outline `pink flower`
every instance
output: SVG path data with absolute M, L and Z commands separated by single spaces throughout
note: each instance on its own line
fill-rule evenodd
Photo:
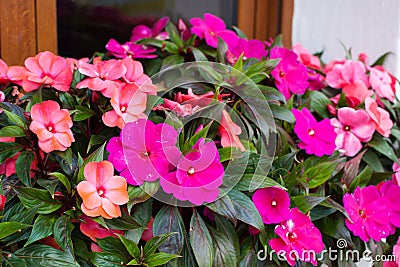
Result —
M 385 98 L 393 102 L 395 98 L 395 92 L 396 78 L 393 76 L 388 72 L 381 66 L 376 66 L 371 68 L 370 67 L 370 72 L 369 81 L 371 86 L 375 91 L 378 97 Z
M 139 25 L 133 28 L 132 33 L 132 35 L 130 39 L 131 42 L 135 42 L 142 39 L 147 38 L 153 38 L 157 39 L 164 40 L 168 38 L 168 33 L 166 32 L 162 32 L 162 31 L 167 25 L 169 21 L 169 17 L 165 17 L 161 18 L 154 24 L 152 29 L 144 25 Z
M 390 224 L 387 223 L 390 209 L 387 199 L 383 198 L 376 187 L 372 185 L 364 188 L 357 187 L 353 194 L 346 193 L 343 199 L 344 207 L 351 220 L 346 219 L 345 222 L 348 229 L 353 232 L 353 234 L 360 237 L 363 241 L 367 242 L 371 238 L 378 242 L 383 238 L 385 238 L 391 233 Z
M 391 129 L 393 126 L 393 122 L 391 121 L 389 112 L 380 107 L 378 107 L 378 105 L 375 100 L 374 101 L 371 97 L 367 97 L 365 101 L 365 108 L 372 121 L 375 126 L 375 130 L 381 134 L 385 137 L 389 137 L 390 133 L 391 133 Z
M 6 196 L 2 194 L 0 194 L 0 211 L 3 211 L 4 209 L 5 204 L 6 202 Z
M 120 91 L 118 90 L 114 91 L 114 93 L 111 99 L 111 103 L 113 110 L 106 112 L 102 117 L 104 124 L 110 127 L 118 127 L 122 129 L 126 123 L 136 121 L 141 118 L 147 118 L 146 114 L 143 113 L 146 108 L 147 97 L 145 93 L 139 91 L 137 86 L 128 84 L 123 87 Z
M 300 111 L 296 109 L 292 109 L 292 113 L 293 113 L 296 119 L 296 123 L 294 127 L 294 131 L 297 135 L 301 142 L 298 144 L 301 149 L 305 149 L 307 154 L 315 154 L 316 156 L 331 155 L 336 147 L 335 141 L 337 136 L 334 128 L 331 124 L 329 119 L 326 118 L 318 122 L 316 120 L 308 109 L 304 108 Z
M 390 234 L 394 233 L 396 229 L 400 227 L 400 198 L 398 197 L 400 194 L 400 186 L 395 183 L 396 182 L 390 181 L 386 181 L 381 183 L 377 186 L 380 193 L 382 197 L 386 199 L 389 210 L 388 219 L 389 219 L 391 224 L 392 224 L 392 228 Z
M 345 155 L 351 157 L 357 154 L 361 150 L 362 146 L 361 142 L 366 142 L 370 141 L 375 130 L 375 127 L 369 116 L 367 112 L 363 110 L 355 110 L 352 108 L 347 107 L 343 107 L 338 110 L 338 119 L 334 118 L 331 119 L 331 124 L 336 128 L 335 130 L 337 134 L 336 143 L 336 149 L 343 151 Z
M 372 90 L 368 90 L 367 86 L 361 81 L 359 80 L 351 84 L 344 86 L 342 92 L 344 92 L 346 97 L 346 103 L 351 107 L 355 107 L 364 102 L 366 98 L 371 96 L 373 95 L 373 91 Z
M 348 60 L 344 62 L 334 62 L 333 65 L 329 65 L 325 68 L 326 74 L 326 80 L 329 86 L 336 88 L 343 88 L 348 85 L 353 84 L 358 81 L 364 82 L 364 85 L 368 86 L 368 78 L 366 74 L 366 69 L 364 64 L 358 61 Z
M 297 58 L 299 62 L 303 63 L 307 67 L 319 70 L 321 68 L 321 64 L 320 59 L 316 56 L 312 55 L 309 50 L 305 48 L 300 44 L 296 44 L 292 46 L 292 48 L 293 52 L 297 54 L 298 58 Z
M 316 265 L 316 254 L 321 252 L 324 248 L 324 244 L 322 240 L 322 236 L 320 232 L 311 221 L 309 217 L 300 212 L 297 207 L 290 210 L 291 214 L 291 219 L 284 221 L 275 228 L 275 232 L 278 236 L 278 238 L 271 239 L 268 243 L 275 252 L 283 256 L 291 266 L 295 265 L 296 260 L 300 260 L 304 262 L 310 262 L 314 265 Z M 303 253 L 304 250 L 316 252 L 314 253 Z
M 126 73 L 126 69 L 122 61 L 118 60 L 112 60 L 102 61 L 99 59 L 97 59 L 91 64 L 84 62 L 80 62 L 79 72 L 89 77 L 76 84 L 78 88 L 88 88 L 94 91 L 99 91 L 106 97 L 111 98 L 115 91 L 119 91 L 121 87 L 121 82 L 118 80 Z
M 221 118 L 220 125 L 218 129 L 219 133 L 221 136 L 221 145 L 224 147 L 235 147 L 241 150 L 242 152 L 245 151 L 245 148 L 240 140 L 238 136 L 241 134 L 242 130 L 238 125 L 233 122 L 229 114 L 225 109 L 224 111 L 223 109 Z
M 8 66 L 4 61 L 0 59 L 0 84 L 4 84 L 9 82 L 10 80 L 7 74 L 8 70 Z M 0 102 L 2 102 L 1 100 Z
M 191 35 L 191 33 L 184 21 L 181 19 L 179 19 L 178 22 L 178 28 L 180 35 L 181 38 L 186 41 L 186 40 L 190 39 Z
M 279 223 L 286 220 L 290 219 L 292 215 L 290 211 L 290 200 L 289 196 L 287 192 L 279 188 L 271 187 L 258 189 L 254 193 L 252 199 L 261 216 L 264 223 L 266 224 Z
M 123 44 L 118 43 L 115 39 L 110 39 L 106 45 L 106 49 L 110 52 L 110 54 L 118 58 L 124 58 L 128 57 L 135 58 L 155 58 L 158 56 L 152 53 L 156 52 L 156 48 L 150 47 L 132 42 L 127 42 Z
M 133 178 L 128 168 L 126 159 L 123 152 L 123 148 L 122 144 L 121 139 L 120 137 L 114 137 L 109 140 L 109 141 L 105 149 L 109 152 L 108 161 L 112 163 L 115 169 L 119 172 L 120 172 L 120 176 L 124 177 L 127 181 L 133 181 Z
M 68 109 L 61 109 L 58 103 L 52 100 L 48 100 L 34 105 L 31 110 L 31 116 L 32 120 L 29 129 L 37 135 L 39 140 L 38 144 L 41 150 L 42 150 L 46 153 L 56 150 L 60 151 L 64 151 L 71 146 L 71 143 L 75 141 L 71 128 L 73 125 Z
M 69 64 L 65 58 L 55 55 L 48 51 L 38 53 L 35 57 L 30 57 L 25 60 L 25 69 L 17 68 L 9 69 L 8 75 L 14 77 L 13 79 L 22 79 L 21 85 L 27 93 L 28 92 L 38 89 L 40 86 L 45 85 L 53 87 L 58 90 L 63 92 L 69 91 L 72 80 L 72 70 Z
M 264 43 L 258 40 L 249 40 L 242 38 L 240 39 L 239 39 L 236 45 L 228 48 L 227 55 L 228 62 L 234 65 L 241 55 L 243 60 L 246 60 L 250 58 L 255 58 L 260 60 L 264 57 L 267 56 L 267 51 Z
M 165 192 L 170 193 L 176 198 L 183 201 L 187 200 L 196 205 L 200 205 L 206 202 L 212 202 L 216 200 L 219 194 L 219 187 L 222 185 L 224 173 L 224 166 L 220 163 L 218 151 L 214 142 L 205 142 L 204 138 L 202 138 L 193 146 L 193 150 L 180 159 L 177 165 L 177 170 L 163 176 L 160 180 L 160 184 Z
M 125 65 L 126 71 L 125 73 L 122 77 L 123 81 L 129 84 L 133 84 L 137 86 L 141 92 L 148 94 L 155 95 L 157 94 L 157 88 L 154 84 L 153 85 L 151 80 L 144 72 L 142 64 L 138 61 L 136 61 L 129 57 L 128 57 L 123 60 L 122 60 L 124 67 Z
M 127 203 L 129 198 L 127 188 L 127 184 L 124 178 L 120 176 L 114 176 L 114 169 L 112 164 L 107 161 L 103 161 L 99 162 L 89 162 L 84 169 L 84 174 L 85 180 L 81 182 L 77 185 L 77 191 L 83 201 L 81 207 L 83 213 L 90 217 L 94 217 L 101 216 L 107 219 L 115 218 L 121 216 L 121 211 L 119 205 L 123 205 Z
M 271 73 L 275 80 L 275 83 L 279 91 L 284 95 L 286 99 L 290 98 L 291 94 L 303 94 L 309 85 L 308 81 L 307 68 L 302 64 L 297 61 L 297 55 L 290 50 L 284 48 L 278 47 L 274 47 L 270 52 L 270 58 L 273 59 L 279 58 L 281 59 L 277 66 Z
M 108 237 L 114 237 L 118 238 L 117 234 L 122 235 L 125 233 L 121 230 L 106 229 L 89 217 L 85 215 L 83 215 L 79 218 L 85 222 L 80 222 L 80 231 L 85 235 L 89 237 L 92 241 L 97 242 L 98 237 L 100 239 Z
M 132 176 L 133 180 L 127 180 L 128 183 L 134 185 L 142 185 L 145 181 L 150 182 L 156 181 L 162 174 L 166 174 L 169 170 L 170 162 L 175 158 L 179 158 L 180 153 L 176 145 L 178 134 L 176 130 L 170 125 L 163 123 L 155 125 L 151 120 L 139 119 L 138 121 L 126 124 L 121 133 L 122 142 L 125 158 L 127 162 L 128 168 Z
M 205 39 L 207 44 L 212 47 L 217 48 L 218 44 L 218 37 L 222 39 L 230 46 L 234 46 L 238 41 L 239 37 L 235 33 L 231 31 L 226 29 L 226 26 L 224 21 L 218 17 L 217 17 L 207 12 L 204 16 L 204 20 L 200 18 L 193 18 L 189 21 L 192 25 L 191 32 L 196 35 L 202 39 Z
M 392 267 L 390 266 L 396 267 L 400 266 L 400 236 L 397 241 L 396 245 L 394 245 L 393 250 L 393 254 L 395 257 L 395 262 L 389 262 L 394 264 L 389 265 L 385 265 L 386 263 L 390 263 L 388 262 L 384 262 L 384 267 Z

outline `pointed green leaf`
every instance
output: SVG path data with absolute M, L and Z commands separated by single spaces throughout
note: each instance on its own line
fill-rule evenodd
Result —
M 18 157 L 16 161 L 16 173 L 18 177 L 24 185 L 29 187 L 31 184 L 30 171 L 31 173 L 31 165 L 34 159 L 34 155 L 32 151 L 23 151 Z
M 16 232 L 27 227 L 29 227 L 29 225 L 18 222 L 3 222 L 1 223 L 0 224 L 0 240 L 15 233 Z
M 24 129 L 18 126 L 10 125 L 12 126 L 7 126 L 2 128 L 0 131 L 0 137 L 22 137 L 26 136 Z
M 53 230 L 54 224 L 56 220 L 56 216 L 54 215 L 39 215 L 36 219 L 34 223 L 33 228 L 29 237 L 27 241 L 24 246 L 25 247 L 32 243 L 49 236 L 53 234 Z
M 215 252 L 214 251 L 212 240 L 211 236 L 202 218 L 195 212 L 194 212 L 191 219 L 190 226 L 190 230 L 189 234 L 190 236 L 190 243 L 192 248 L 199 267 L 209 267 L 213 266 L 213 261 Z

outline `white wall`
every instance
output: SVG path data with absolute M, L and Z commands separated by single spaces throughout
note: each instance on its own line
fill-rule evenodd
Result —
M 346 57 L 340 41 L 347 46 L 352 48 L 353 56 L 356 58 L 360 52 L 366 52 L 369 56 L 369 63 L 373 63 L 384 52 L 391 51 L 395 54 L 389 57 L 385 65 L 395 76 L 400 77 L 400 0 L 295 0 L 294 11 L 292 40 L 293 44 L 300 43 L 312 52 L 316 52 L 321 50 L 325 50 L 323 58 L 325 62 L 335 59 L 340 59 Z

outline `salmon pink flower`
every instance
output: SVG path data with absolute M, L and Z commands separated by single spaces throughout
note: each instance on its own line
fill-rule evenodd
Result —
M 117 58 L 125 58 L 129 57 L 134 58 L 156 58 L 157 56 L 158 55 L 152 53 L 156 52 L 156 48 L 150 47 L 132 42 L 127 42 L 123 44 L 118 43 L 115 39 L 110 39 L 106 45 L 106 49 L 110 52 L 110 54 L 116 57 Z
M 377 102 L 373 99 L 371 97 L 367 97 L 365 101 L 365 108 L 367 112 L 375 126 L 375 130 L 381 134 L 385 137 L 389 137 L 390 133 L 391 133 L 391 129 L 393 126 L 393 122 L 391 121 L 389 112 L 378 106 Z
M 58 90 L 64 92 L 69 91 L 72 80 L 72 70 L 69 66 L 69 64 L 65 58 L 55 55 L 48 51 L 38 53 L 35 57 L 30 57 L 25 60 L 25 64 L 26 70 L 22 74 L 22 86 L 26 92 L 29 92 L 38 89 L 40 86 L 45 85 L 53 87 Z
M 322 240 L 322 236 L 320 232 L 311 221 L 309 217 L 300 212 L 297 207 L 290 210 L 291 214 L 291 219 L 284 221 L 274 229 L 279 238 L 270 239 L 269 244 L 276 253 L 282 257 L 284 257 L 291 266 L 295 265 L 296 259 L 305 262 L 310 262 L 314 265 L 317 265 L 316 254 L 321 252 L 324 248 L 324 244 Z M 302 253 L 305 251 L 312 251 L 316 253 Z
M 176 145 L 178 134 L 176 130 L 170 125 L 163 123 L 155 125 L 151 120 L 140 119 L 135 122 L 126 124 L 121 133 L 122 142 L 125 158 L 127 162 L 128 168 L 132 176 L 133 180 L 127 180 L 128 183 L 135 185 L 142 185 L 145 181 L 150 182 L 156 181 L 161 175 L 166 173 L 169 171 L 170 163 L 175 158 L 179 158 L 180 153 Z
M 217 48 L 218 44 L 218 38 L 220 38 L 226 42 L 230 46 L 235 46 L 238 41 L 239 37 L 232 31 L 226 29 L 226 25 L 224 21 L 220 18 L 207 12 L 204 16 L 204 20 L 200 18 L 193 18 L 189 21 L 192 25 L 191 32 L 196 35 L 202 39 L 205 39 L 206 43 L 213 48 Z
M 328 64 L 328 67 L 325 68 L 326 74 L 326 81 L 328 85 L 334 88 L 343 88 L 348 85 L 354 84 L 355 82 L 360 81 L 366 86 L 368 87 L 369 83 L 368 82 L 368 78 L 366 72 L 366 68 L 364 64 L 358 61 L 347 60 L 343 62 L 335 62 L 331 65 Z
M 133 28 L 132 33 L 132 35 L 130 39 L 131 42 L 135 42 L 142 39 L 147 38 L 153 38 L 161 40 L 165 40 L 169 37 L 167 32 L 162 32 L 162 31 L 167 25 L 169 21 L 169 17 L 165 17 L 161 18 L 153 25 L 152 29 L 144 25 L 139 25 Z
M 64 151 L 71 146 L 71 143 L 75 141 L 71 129 L 70 129 L 73 125 L 70 115 L 67 109 L 60 109 L 59 103 L 49 100 L 32 106 L 31 113 L 32 122 L 28 128 L 37 135 L 39 140 L 38 145 L 44 152 L 49 153 L 55 150 Z
M 4 84 L 9 82 L 11 80 L 8 77 L 7 73 L 8 71 L 8 66 L 4 61 L 0 59 L 0 84 Z
M 279 223 L 286 220 L 290 219 L 292 215 L 290 211 L 290 200 L 289 196 L 287 192 L 279 188 L 273 187 L 266 188 L 262 188 L 255 191 L 252 198 L 253 202 L 260 214 L 262 219 L 265 224 Z
M 350 220 L 346 219 L 345 222 L 348 229 L 353 232 L 353 234 L 360 237 L 363 241 L 367 242 L 371 238 L 378 242 L 383 238 L 385 238 L 391 233 L 390 224 L 388 224 L 388 216 L 390 210 L 388 200 L 382 197 L 376 187 L 372 185 L 364 188 L 357 187 L 352 194 L 346 193 L 343 199 L 344 208 L 349 216 Z
M 260 60 L 268 54 L 264 43 L 258 40 L 249 40 L 242 38 L 240 39 L 239 39 L 236 45 L 232 47 L 229 47 L 229 49 L 227 52 L 227 56 L 228 62 L 234 65 L 241 55 L 242 56 L 242 60 L 246 60 L 250 58 L 255 58 Z
M 352 84 L 349 84 L 343 87 L 342 92 L 344 92 L 346 97 L 346 103 L 351 107 L 355 107 L 364 102 L 366 98 L 371 96 L 373 95 L 373 91 L 372 90 L 368 90 L 367 86 L 362 81 L 358 80 Z
M 129 57 L 125 59 L 124 58 L 123 63 L 126 69 L 126 73 L 122 77 L 124 81 L 125 82 L 129 84 L 133 84 L 137 86 L 141 92 L 148 94 L 155 95 L 157 94 L 157 88 L 154 84 L 153 85 L 151 80 L 144 72 L 142 64 L 138 61 L 133 60 L 133 59 Z
M 214 142 L 205 142 L 204 138 L 201 138 L 192 148 L 193 150 L 180 159 L 177 165 L 177 170 L 162 176 L 160 180 L 160 184 L 166 193 L 171 193 L 176 198 L 183 201 L 187 200 L 194 204 L 199 205 L 205 202 L 212 202 L 216 200 L 219 194 L 219 187 L 222 185 L 224 173 L 224 168 L 219 160 L 220 158 L 216 146 Z
M 114 169 L 112 163 L 105 161 L 99 162 L 89 162 L 84 169 L 84 174 L 85 180 L 81 182 L 77 185 L 77 190 L 83 201 L 81 206 L 83 213 L 90 217 L 94 217 L 101 216 L 107 219 L 115 218 L 121 216 L 121 211 L 119 206 L 127 203 L 129 199 L 127 189 L 127 184 L 124 178 L 120 176 L 114 176 Z
M 122 144 L 121 139 L 120 137 L 114 137 L 109 140 L 109 141 L 105 149 L 109 152 L 108 161 L 112 163 L 115 169 L 119 172 L 120 172 L 120 176 L 124 177 L 127 181 L 128 183 L 132 184 L 133 179 L 131 174 L 128 168 L 126 159 L 125 158 Z
M 97 239 L 100 239 L 108 237 L 114 237 L 118 238 L 117 234 L 122 235 L 125 233 L 121 230 L 106 229 L 86 215 L 83 215 L 79 218 L 85 222 L 80 222 L 80 231 L 85 235 L 89 237 L 92 241 L 97 242 Z
M 385 98 L 393 102 L 395 98 L 395 92 L 396 78 L 384 69 L 384 67 L 380 66 L 377 66 L 370 68 L 370 72 L 369 81 L 371 86 L 374 90 L 376 93 L 378 97 Z
M 331 124 L 329 119 L 324 119 L 318 122 L 316 120 L 308 109 L 304 108 L 300 111 L 296 109 L 292 109 L 292 113 L 293 113 L 296 119 L 296 123 L 294 127 L 294 131 L 297 135 L 301 141 L 298 145 L 301 149 L 305 149 L 307 154 L 315 154 L 316 156 L 331 155 L 336 147 L 335 141 L 337 136 L 334 128 Z
M 106 97 L 111 98 L 115 91 L 119 91 L 121 87 L 121 82 L 118 80 L 126 73 L 126 69 L 121 60 L 113 60 L 101 61 L 101 59 L 97 59 L 91 64 L 81 61 L 78 71 L 88 77 L 77 84 L 76 88 L 88 88 L 94 91 L 99 91 Z
M 234 147 L 239 148 L 242 152 L 245 151 L 245 148 L 240 140 L 238 136 L 241 134 L 242 130 L 238 125 L 233 122 L 229 114 L 226 110 L 223 110 L 219 128 L 218 129 L 219 133 L 221 136 L 221 145 L 224 147 Z
M 306 66 L 310 68 L 320 70 L 321 68 L 321 63 L 319 57 L 312 55 L 309 50 L 305 48 L 300 44 L 296 44 L 292 46 L 292 48 L 293 52 L 297 54 L 298 58 L 297 58 L 299 62 L 303 63 Z
M 271 73 L 275 80 L 275 83 L 279 91 L 284 95 L 286 99 L 290 98 L 291 94 L 303 94 L 309 85 L 308 81 L 307 68 L 302 64 L 297 61 L 297 55 L 292 51 L 284 48 L 278 47 L 273 47 L 270 52 L 270 58 L 275 59 L 279 58 L 281 60 Z
M 145 111 L 146 107 L 147 98 L 146 94 L 139 91 L 137 85 L 131 85 L 127 84 L 119 91 L 115 91 L 111 99 L 111 103 L 113 110 L 106 112 L 103 116 L 103 120 L 104 124 L 110 127 L 114 127 L 118 126 L 121 130 L 126 123 L 135 121 L 141 118 L 148 118 L 143 112 Z
M 336 143 L 336 149 L 343 152 L 346 156 L 352 157 L 358 153 L 361 150 L 362 146 L 361 142 L 366 142 L 370 141 L 375 130 L 375 126 L 371 120 L 367 112 L 363 110 L 356 110 L 352 108 L 347 107 L 343 107 L 338 110 L 338 119 L 334 118 L 331 119 L 331 124 L 336 128 L 335 130 L 337 134 Z

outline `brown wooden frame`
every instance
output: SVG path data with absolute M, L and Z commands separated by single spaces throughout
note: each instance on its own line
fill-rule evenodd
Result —
M 22 65 L 25 59 L 30 56 L 34 56 L 38 52 L 47 50 L 57 53 L 57 19 L 56 0 L 0 0 L 0 57 L 9 65 Z
M 284 47 L 291 47 L 292 23 L 293 12 L 294 4 L 294 0 L 238 0 L 238 27 L 244 31 L 248 38 L 256 38 L 262 40 L 267 40 L 271 37 L 273 38 L 282 32 Z

